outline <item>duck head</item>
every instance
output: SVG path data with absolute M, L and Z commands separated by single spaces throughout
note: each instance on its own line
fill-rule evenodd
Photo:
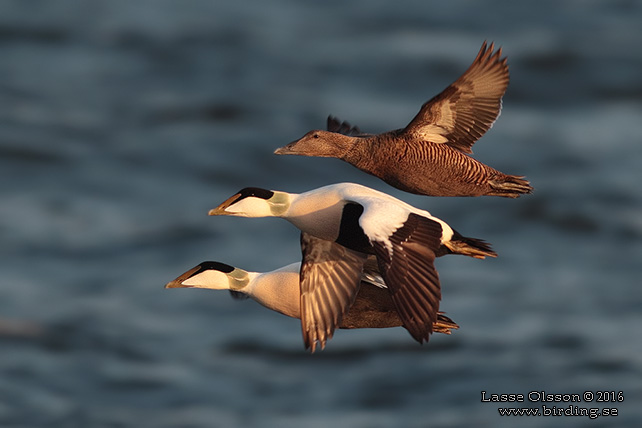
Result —
M 307 133 L 299 139 L 283 147 L 276 149 L 274 153 L 280 155 L 299 155 L 304 156 L 327 157 L 343 158 L 354 144 L 357 138 L 333 132 L 321 130 L 314 130 Z
M 250 276 L 248 272 L 223 263 L 211 261 L 206 261 L 191 269 L 172 281 L 166 284 L 165 288 L 204 288 L 208 289 L 240 291 L 250 283 Z
M 277 217 L 287 212 L 290 205 L 290 194 L 285 192 L 273 191 L 259 188 L 249 187 L 243 189 L 225 201 L 217 207 L 209 211 L 208 215 L 224 215 L 244 217 Z

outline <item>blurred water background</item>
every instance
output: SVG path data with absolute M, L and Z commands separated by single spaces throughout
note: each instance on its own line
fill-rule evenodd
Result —
M 154 1 L 15 1 L 0 3 L 0 421 L 1 427 L 390 427 L 639 426 L 642 416 L 642 105 L 642 3 L 638 1 L 360 1 L 344 2 L 160 0 Z M 303 350 L 299 323 L 249 302 L 232 301 L 226 292 L 163 289 L 164 284 L 203 260 L 217 260 L 254 271 L 272 270 L 299 259 L 298 232 L 282 219 L 209 218 L 206 212 L 245 185 L 297 192 L 340 181 L 354 181 L 391 193 L 447 221 L 464 234 L 490 241 L 501 257 L 484 261 L 452 256 L 437 260 L 443 288 L 442 308 L 462 327 L 451 336 L 435 336 L 428 345 L 418 346 L 403 329 L 338 331 L 325 350 L 312 356 Z M 465 71 L 484 40 L 495 41 L 509 58 L 511 81 L 498 122 L 474 147 L 477 158 L 505 172 L 528 176 L 537 193 L 513 201 L 499 198 L 426 198 L 402 193 L 338 160 L 274 156 L 272 150 L 322 126 L 330 113 L 373 133 L 404 126 L 426 101 Z M 618 417 L 499 417 L 496 403 L 481 403 L 481 393 L 623 391 L 624 402 L 576 403 L 583 407 L 617 407 Z M 528 406 L 568 407 L 568 403 L 523 403 Z

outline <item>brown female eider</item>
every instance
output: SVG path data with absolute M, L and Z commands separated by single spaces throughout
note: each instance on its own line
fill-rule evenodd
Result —
M 501 100 L 509 81 L 509 72 L 506 58 L 501 58 L 501 48 L 493 53 L 494 45 L 489 46 L 484 42 L 475 60 L 463 75 L 439 94 L 424 104 L 413 120 L 404 128 L 378 134 L 361 134 L 359 129 L 329 116 L 327 130 L 314 130 L 307 133 L 302 138 L 276 150 L 275 154 L 282 154 L 339 158 L 401 190 L 417 194 L 432 196 L 500 196 L 512 198 L 531 193 L 533 189 L 523 176 L 507 175 L 468 156 L 472 152 L 471 147 L 493 124 L 500 112 L 502 104 Z

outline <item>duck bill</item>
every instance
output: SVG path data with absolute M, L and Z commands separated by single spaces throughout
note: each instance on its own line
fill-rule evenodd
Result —
M 293 155 L 300 154 L 293 150 L 293 149 L 296 144 L 299 140 L 296 140 L 282 147 L 278 148 L 274 151 L 274 154 L 281 155 Z
M 230 215 L 230 213 L 226 211 L 227 208 L 233 204 L 239 199 L 241 193 L 237 193 L 231 197 L 226 200 L 218 206 L 215 208 L 211 209 L 208 213 L 208 215 L 212 216 L 223 215 Z
M 186 285 L 182 283 L 191 277 L 199 271 L 200 266 L 196 266 L 165 285 L 165 288 L 195 288 L 191 285 Z

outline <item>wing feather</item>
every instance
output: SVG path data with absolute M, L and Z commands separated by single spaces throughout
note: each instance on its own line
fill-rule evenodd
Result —
M 349 136 L 358 137 L 366 137 L 371 135 L 362 132 L 358 126 L 354 126 L 346 121 L 342 121 L 336 117 L 330 115 L 327 119 L 327 131 L 333 132 Z
M 320 239 L 306 233 L 301 233 L 301 244 L 303 256 L 300 273 L 301 304 L 301 320 L 303 337 L 306 348 L 314 352 L 318 342 L 323 350 L 327 340 L 331 338 L 336 327 L 340 325 L 343 316 L 348 310 L 354 301 L 359 289 L 363 268 L 367 255 L 347 248 L 333 242 Z
M 494 52 L 494 43 L 489 46 L 484 42 L 476 58 L 464 74 L 440 93 L 424 104 L 418 113 L 403 131 L 414 138 L 437 143 L 444 143 L 465 153 L 472 153 L 471 147 L 493 124 L 499 115 L 502 107 L 502 99 L 509 82 L 509 72 L 506 58 L 501 58 L 501 48 Z
M 385 242 L 373 241 L 373 245 L 382 276 L 391 293 L 393 302 L 405 327 L 414 338 L 421 343 L 428 340 L 433 330 L 433 324 L 437 321 L 441 294 L 439 276 L 434 266 L 435 254 L 441 244 L 442 226 L 437 222 L 411 212 L 403 226 L 394 232 L 390 238 L 392 249 Z

